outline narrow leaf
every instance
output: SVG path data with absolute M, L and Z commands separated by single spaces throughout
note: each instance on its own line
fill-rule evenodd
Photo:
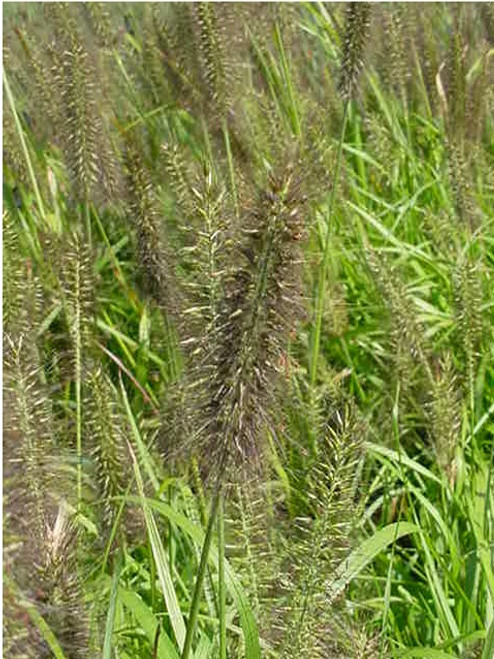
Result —
M 169 569 L 167 557 L 164 547 L 161 540 L 157 526 L 144 494 L 143 483 L 138 463 L 132 448 L 129 443 L 129 450 L 132 458 L 136 480 L 139 492 L 141 505 L 144 513 L 147 528 L 151 544 L 153 555 L 156 565 L 160 584 L 165 600 L 167 609 L 179 648 L 182 650 L 185 641 L 186 629 L 184 621 Z
M 260 659 L 261 655 L 259 635 L 256 620 L 247 598 L 237 577 L 229 562 L 225 559 L 225 580 L 227 588 L 233 600 L 238 613 L 244 637 L 245 651 L 245 659 Z M 146 504 L 173 522 L 186 533 L 201 547 L 204 541 L 204 531 L 193 523 L 186 517 L 164 502 L 148 499 Z M 209 561 L 213 566 L 217 566 L 218 556 L 218 551 L 213 542 L 209 554 Z M 141 501 L 136 497 L 125 497 L 129 503 L 138 503 Z
M 112 579 L 110 597 L 107 618 L 105 632 L 104 644 L 102 656 L 102 659 L 112 659 L 112 640 L 118 591 L 118 583 L 120 575 L 121 564 L 118 560 Z
M 143 629 L 152 647 L 152 645 L 155 639 L 158 622 L 156 618 L 140 597 L 132 591 L 119 587 L 118 590 L 118 598 L 124 605 L 135 617 L 139 626 Z M 179 659 L 179 656 L 172 642 L 163 629 L 159 637 L 158 648 L 158 659 Z
M 328 591 L 333 599 L 337 597 L 348 585 L 378 554 L 395 541 L 401 537 L 421 530 L 417 525 L 407 522 L 400 522 L 391 524 L 378 531 L 372 536 L 366 540 L 345 559 L 337 568 L 333 579 L 328 585 Z

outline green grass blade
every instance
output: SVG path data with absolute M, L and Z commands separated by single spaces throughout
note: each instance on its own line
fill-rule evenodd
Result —
M 394 655 L 400 659 L 411 658 L 438 659 L 458 659 L 456 655 L 454 655 L 444 652 L 444 651 L 426 647 L 418 647 L 409 649 L 403 653 Z
M 208 637 L 204 635 L 202 635 L 199 642 L 195 655 L 195 659 L 207 659 L 212 656 L 213 648 L 214 650 L 214 645 Z
M 428 469 L 415 460 L 411 459 L 403 453 L 399 453 L 393 449 L 373 443 L 367 442 L 365 445 L 366 450 L 375 454 L 383 456 L 391 460 L 395 463 L 406 466 L 415 471 L 419 474 L 440 484 L 441 484 L 441 479 Z
M 482 659 L 492 659 L 494 656 L 494 619 L 490 625 L 485 642 L 482 655 Z
M 167 609 L 179 648 L 183 650 L 186 634 L 186 629 L 184 621 L 169 569 L 167 555 L 160 537 L 157 526 L 144 494 L 144 488 L 142 478 L 137 460 L 132 448 L 129 443 L 129 449 L 133 463 L 135 476 L 140 497 L 140 501 L 144 514 L 147 528 L 161 588 L 164 596 Z
M 26 609 L 31 619 L 38 629 L 42 637 L 49 647 L 52 652 L 55 659 L 67 659 L 67 658 L 53 632 L 38 610 L 33 605 L 26 605 Z
M 188 619 L 187 630 L 182 655 L 182 659 L 187 659 L 192 652 L 192 645 L 196 627 L 204 581 L 207 571 L 207 567 L 213 535 L 213 531 L 217 515 L 218 508 L 221 501 L 221 492 L 219 488 L 214 496 L 211 506 L 210 514 L 202 548 L 200 561 L 196 577 L 196 581 L 195 585 Z
M 392 523 L 379 530 L 372 536 L 366 540 L 356 549 L 336 568 L 334 577 L 328 585 L 328 591 L 332 599 L 336 598 L 348 585 L 378 554 L 389 546 L 393 542 L 406 535 L 420 531 L 420 528 L 415 524 L 407 522 Z
M 147 475 L 156 492 L 159 488 L 159 484 L 152 458 L 144 442 L 140 432 L 134 415 L 130 406 L 126 391 L 122 381 L 121 375 L 119 373 L 121 391 L 124 404 L 131 427 L 132 431 L 139 453 L 139 455 Z
M 110 596 L 105 631 L 104 644 L 103 648 L 102 659 L 112 659 L 112 641 L 115 617 L 116 607 L 118 592 L 118 584 L 121 568 L 121 563 L 118 559 L 114 573 L 112 578 Z
M 135 617 L 139 625 L 143 630 L 152 646 L 155 640 L 158 622 L 152 611 L 148 608 L 139 595 L 132 591 L 121 587 L 118 587 L 118 598 L 124 605 Z M 158 659 L 179 659 L 179 656 L 174 645 L 165 632 L 161 629 L 158 645 Z
M 15 102 L 5 71 L 3 71 L 3 81 L 8 101 L 13 115 L 16 128 L 19 138 L 33 188 L 41 217 L 46 223 L 46 216 L 41 196 L 26 142 L 21 124 L 18 116 Z
M 218 598 L 219 604 L 218 611 L 219 615 L 220 659 L 226 659 L 227 655 L 226 632 L 226 596 L 225 573 L 225 535 L 224 512 L 224 505 L 222 499 L 219 504 L 218 519 Z
M 226 586 L 233 600 L 238 613 L 244 637 L 245 651 L 245 659 L 261 659 L 261 654 L 259 634 L 255 616 L 239 580 L 229 562 L 225 559 L 225 580 Z M 187 534 L 201 547 L 204 542 L 204 531 L 179 512 L 164 502 L 154 500 L 147 498 L 147 505 L 172 521 Z M 215 567 L 218 562 L 218 549 L 212 542 L 209 554 L 209 562 Z M 125 499 L 130 503 L 139 504 L 141 499 L 130 496 Z

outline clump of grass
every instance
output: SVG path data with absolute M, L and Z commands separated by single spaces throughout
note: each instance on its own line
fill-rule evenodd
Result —
M 489 7 L 377 7 L 373 27 L 368 3 L 225 8 L 218 5 L 19 5 L 6 3 L 4 31 L 10 44 L 5 62 L 4 247 L 6 562 L 6 656 L 200 657 L 301 657 L 468 656 L 489 651 L 492 520 L 492 307 L 487 294 L 492 276 L 492 86 Z M 114 195 L 121 172 L 126 184 Z

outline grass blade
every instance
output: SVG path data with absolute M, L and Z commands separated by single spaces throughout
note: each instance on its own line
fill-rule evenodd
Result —
M 492 659 L 494 656 L 494 619 L 489 628 L 485 642 L 482 655 L 482 659 Z
M 167 555 L 160 537 L 157 526 L 144 494 L 144 488 L 142 478 L 137 460 L 133 450 L 129 443 L 128 445 L 134 468 L 135 476 L 140 497 L 140 501 L 145 517 L 146 525 L 158 574 L 158 577 L 165 600 L 170 620 L 179 648 L 183 650 L 186 634 L 186 629 L 185 624 L 174 587 L 168 564 Z
M 407 522 L 392 523 L 379 530 L 372 536 L 366 540 L 356 549 L 337 567 L 334 578 L 328 586 L 328 591 L 333 599 L 339 595 L 348 585 L 378 554 L 389 546 L 394 541 L 406 535 L 420 531 L 420 528 L 415 524 Z
M 239 580 L 229 562 L 225 559 L 225 580 L 226 586 L 233 600 L 238 613 L 244 637 L 245 653 L 245 659 L 261 659 L 261 654 L 259 634 L 255 616 Z M 199 546 L 203 546 L 205 536 L 204 531 L 179 512 L 164 502 L 148 499 L 146 504 L 168 519 L 190 536 Z M 214 567 L 218 562 L 218 550 L 212 542 L 209 553 L 209 561 Z M 125 499 L 130 503 L 139 504 L 141 499 L 130 496 Z
M 152 647 L 156 637 L 156 631 L 158 627 L 158 621 L 151 611 L 137 594 L 130 590 L 120 587 L 118 589 L 118 598 L 124 605 L 135 617 L 139 625 L 144 631 Z M 179 656 L 174 645 L 165 632 L 162 630 L 159 637 L 158 648 L 158 659 L 179 659 Z
M 62 649 L 50 627 L 36 608 L 31 605 L 27 605 L 26 608 L 29 616 L 38 629 L 42 637 L 49 647 L 52 652 L 55 659 L 67 659 Z
M 112 640 L 118 591 L 118 584 L 121 568 L 121 561 L 118 559 L 112 579 L 110 597 L 105 632 L 104 644 L 103 648 L 102 659 L 112 659 Z

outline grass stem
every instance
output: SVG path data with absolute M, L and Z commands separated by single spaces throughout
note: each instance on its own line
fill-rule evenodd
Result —
M 221 485 L 219 481 L 212 501 L 208 523 L 195 584 L 183 650 L 182 652 L 181 659 L 189 659 L 191 652 L 193 639 L 197 623 L 198 616 L 204 581 L 207 571 L 207 564 L 217 515 L 221 497 Z
M 225 146 L 227 157 L 228 168 L 230 180 L 231 189 L 235 212 L 235 216 L 238 222 L 240 216 L 239 211 L 238 201 L 237 190 L 235 179 L 235 173 L 232 153 L 231 148 L 228 128 L 226 120 L 222 120 L 222 129 L 224 138 Z
M 17 112 L 15 102 L 6 73 L 3 70 L 3 81 L 8 101 L 13 115 L 16 128 L 19 138 L 33 188 L 41 217 L 46 223 L 46 216 L 44 207 L 29 153 L 21 124 Z
M 327 224 L 322 261 L 319 269 L 316 302 L 316 307 L 310 363 L 310 385 L 312 393 L 316 382 L 318 359 L 319 355 L 326 283 L 327 271 L 330 257 L 331 243 L 331 224 L 333 217 L 336 194 L 339 178 L 341 166 L 343 146 L 346 130 L 349 102 L 346 100 L 344 108 L 340 135 L 337 150 L 337 154 L 332 188 L 327 211 Z
M 218 592 L 219 608 L 218 606 L 219 620 L 220 652 L 219 655 L 220 659 L 227 659 L 226 632 L 226 596 L 225 573 L 225 535 L 223 499 L 220 497 L 218 512 Z

